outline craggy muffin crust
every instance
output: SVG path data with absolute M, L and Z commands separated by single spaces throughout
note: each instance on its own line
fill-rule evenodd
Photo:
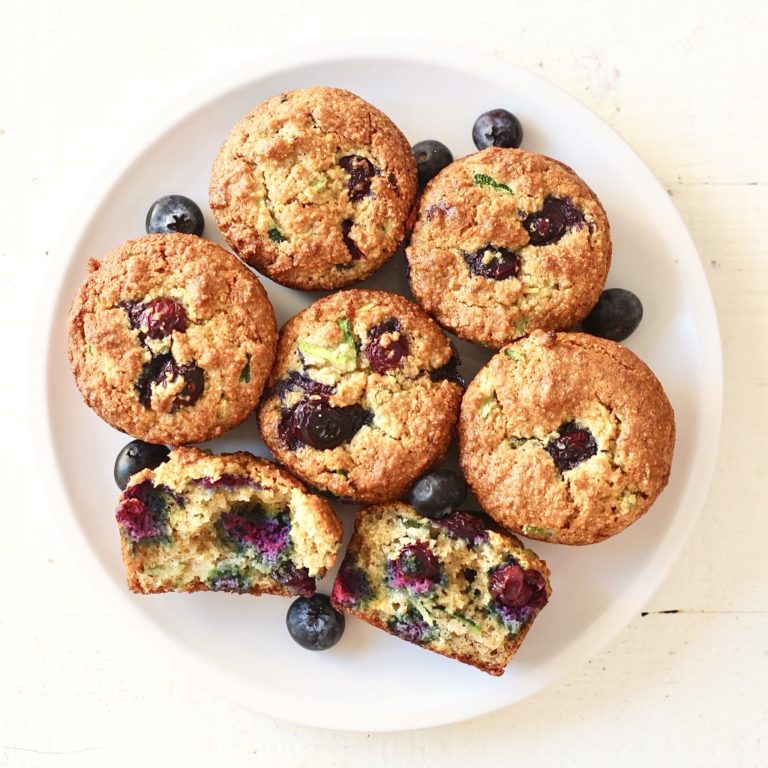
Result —
M 274 358 L 277 332 L 273 310 L 261 283 L 242 263 L 217 245 L 192 235 L 156 234 L 125 242 L 99 262 L 91 259 L 87 277 L 74 300 L 69 313 L 69 356 L 75 380 L 87 404 L 115 428 L 149 442 L 176 445 L 213 439 L 245 419 L 255 409 Z M 164 334 L 161 322 L 150 332 L 141 307 L 156 306 L 160 299 L 182 314 L 181 322 L 168 321 L 165 327 L 176 326 Z
M 172 450 L 168 461 L 153 470 L 145 469 L 133 476 L 121 497 L 117 515 L 121 534 L 121 545 L 129 589 L 139 593 L 215 591 L 279 595 L 312 594 L 315 578 L 320 578 L 334 564 L 343 533 L 342 524 L 327 501 L 307 492 L 303 485 L 286 472 L 267 461 L 245 452 L 215 455 L 191 447 Z M 281 514 L 291 522 L 288 534 L 257 527 L 261 518 L 249 524 L 248 511 L 256 505 L 268 515 Z M 273 551 L 265 558 L 248 543 L 270 535 Z M 136 508 L 137 497 L 145 507 Z M 279 549 L 275 540 L 283 542 Z
M 338 88 L 314 87 L 283 93 L 264 101 L 237 123 L 223 144 L 213 166 L 210 188 L 210 205 L 223 236 L 242 259 L 280 284 L 304 290 L 335 289 L 366 278 L 388 260 L 403 240 L 411 224 L 417 192 L 416 165 L 408 141 L 388 117 L 356 95 Z
M 288 321 L 280 333 L 276 360 L 259 413 L 262 438 L 277 460 L 310 484 L 337 496 L 360 501 L 376 501 L 394 498 L 402 494 L 417 476 L 441 459 L 446 452 L 454 430 L 463 388 L 456 380 L 454 351 L 448 338 L 419 307 L 400 296 L 379 291 L 351 290 L 324 297 Z M 286 425 L 301 403 L 323 401 L 331 406 L 352 409 L 360 416 L 359 427 L 351 438 L 332 448 L 323 450 L 286 439 Z M 375 343 L 381 350 L 407 346 L 407 353 L 381 373 L 374 370 L 367 351 Z
M 409 505 L 399 501 L 365 507 L 357 516 L 355 528 L 334 586 L 331 599 L 335 607 L 387 632 L 427 649 L 474 666 L 493 675 L 501 675 L 526 636 L 536 616 L 551 594 L 547 564 L 513 536 L 481 518 L 458 512 L 441 521 L 424 517 Z M 536 571 L 539 588 L 534 607 L 529 605 L 518 613 L 503 614 L 504 608 L 497 603 L 490 592 L 489 582 L 494 571 L 507 565 L 511 561 L 527 572 Z M 405 549 L 416 547 L 431 552 L 440 573 L 432 585 L 424 581 L 413 588 L 403 584 L 392 584 L 392 564 Z M 463 535 L 451 535 L 450 524 L 455 531 L 464 528 Z
M 462 403 L 459 427 L 460 460 L 468 482 L 482 507 L 500 524 L 527 537 L 565 544 L 590 544 L 620 532 L 646 512 L 668 482 L 675 441 L 674 413 L 658 379 L 638 357 L 620 344 L 583 334 L 538 331 L 501 349 L 478 374 L 467 389 Z M 563 437 L 577 428 L 586 428 L 591 432 L 574 436 L 589 457 L 572 462 L 576 465 L 559 470 L 555 458 L 573 437 Z
M 575 326 L 599 299 L 611 262 L 611 242 L 607 217 L 595 194 L 570 168 L 545 156 L 515 149 L 489 148 L 452 163 L 430 182 L 421 198 L 417 219 L 407 254 L 412 291 L 419 302 L 439 323 L 463 338 L 495 349 L 537 328 L 561 330 Z M 554 243 L 534 245 L 525 221 L 552 199 L 566 203 L 564 234 Z M 517 259 L 517 268 L 501 280 L 473 272 L 467 258 L 473 255 L 487 270 L 495 258 L 486 248 L 505 249 L 508 264 Z

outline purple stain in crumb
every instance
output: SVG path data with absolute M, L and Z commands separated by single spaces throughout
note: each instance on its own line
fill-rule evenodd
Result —
M 315 594 L 316 588 L 315 579 L 309 575 L 307 567 L 297 568 L 293 563 L 289 562 L 281 566 L 272 573 L 272 577 L 279 583 L 296 591 L 296 593 L 304 597 L 310 597 Z
M 353 203 L 371 194 L 371 186 L 372 180 L 376 172 L 374 165 L 367 158 L 357 155 L 348 155 L 340 158 L 338 162 L 341 167 L 349 174 L 349 179 L 347 185 L 349 198 Z
M 343 220 L 341 225 L 342 233 L 342 238 L 354 261 L 365 258 L 365 255 L 354 240 L 352 238 L 350 233 L 354 224 L 353 220 L 349 219 Z
M 368 331 L 369 342 L 365 350 L 365 354 L 373 370 L 380 374 L 384 374 L 389 370 L 397 367 L 403 357 L 407 357 L 409 353 L 409 347 L 407 339 L 402 333 L 399 321 L 395 318 L 389 318 Z M 385 343 L 382 339 L 383 334 L 394 334 L 399 333 L 398 338 L 388 338 Z
M 247 476 L 236 475 L 228 473 L 224 473 L 219 478 L 205 477 L 196 479 L 195 483 L 208 490 L 218 489 L 233 490 L 246 487 L 258 490 L 262 488 L 260 483 Z
M 345 562 L 341 566 L 334 583 L 331 596 L 334 601 L 342 605 L 350 606 L 361 603 L 370 597 L 371 590 L 366 575 L 360 568 Z
M 396 559 L 388 561 L 389 579 L 390 586 L 396 589 L 407 588 L 415 594 L 422 594 L 429 591 L 441 577 L 440 563 L 426 542 L 417 542 L 403 547 Z
M 275 562 L 289 542 L 290 522 L 283 516 L 267 518 L 257 506 L 253 509 L 241 512 L 227 512 L 222 515 L 219 523 L 223 538 L 242 548 L 250 548 L 256 551 L 260 557 L 269 562 Z
M 464 511 L 456 511 L 435 520 L 435 523 L 443 527 L 452 538 L 465 540 L 471 544 L 481 543 L 488 540 L 488 532 L 482 521 L 478 518 Z
M 116 514 L 116 518 L 126 538 L 135 543 L 145 540 L 162 538 L 167 535 L 167 520 L 169 499 L 173 496 L 165 486 L 154 486 L 149 479 L 141 483 L 130 486 L 123 492 Z
M 403 639 L 413 643 L 422 644 L 432 639 L 433 631 L 421 617 L 409 611 L 403 617 L 393 617 L 388 624 L 390 630 L 395 634 Z

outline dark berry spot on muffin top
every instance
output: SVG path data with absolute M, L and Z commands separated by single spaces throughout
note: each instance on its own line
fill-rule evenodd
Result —
M 429 591 L 439 579 L 441 574 L 439 561 L 430 549 L 426 542 L 417 542 L 403 547 L 396 559 L 388 561 L 390 586 L 396 589 L 408 588 L 416 594 L 420 594 Z
M 274 384 L 274 392 L 283 400 L 287 391 L 295 391 L 299 390 L 311 395 L 315 395 L 326 398 L 335 392 L 335 386 L 323 384 L 312 379 L 308 376 L 297 371 L 290 371 L 285 377 Z
M 469 267 L 471 274 L 496 280 L 502 280 L 512 277 L 516 277 L 519 273 L 521 264 L 520 257 L 514 252 L 509 249 L 488 244 L 472 253 L 463 253 L 463 256 Z
M 546 449 L 552 458 L 561 473 L 571 469 L 593 456 L 597 453 L 597 445 L 594 437 L 589 429 L 582 427 L 575 422 L 567 422 L 558 429 L 558 437 L 554 438 L 547 444 Z
M 284 412 L 279 427 L 280 438 L 292 449 L 305 445 L 321 450 L 332 449 L 350 440 L 361 428 L 372 420 L 372 413 L 357 404 L 346 406 L 331 406 L 323 399 L 301 400 L 295 407 Z
M 189 323 L 186 311 L 178 302 L 168 298 L 158 298 L 146 303 L 125 301 L 120 304 L 128 314 L 131 327 L 139 330 L 148 337 L 154 339 L 159 339 L 169 335 L 175 330 L 183 332 L 187 329 Z
M 370 160 L 359 155 L 348 155 L 340 158 L 338 162 L 341 167 L 349 174 L 349 179 L 347 184 L 349 198 L 353 203 L 371 194 L 371 182 L 376 172 L 374 167 Z
M 155 357 L 145 364 L 136 385 L 139 395 L 140 402 L 147 408 L 151 408 L 153 392 L 169 386 L 175 385 L 179 378 L 183 379 L 183 385 L 173 401 L 171 412 L 175 412 L 179 407 L 193 405 L 200 397 L 204 389 L 204 371 L 193 362 L 185 365 L 179 365 L 171 354 L 163 354 Z
M 398 366 L 402 358 L 409 354 L 409 347 L 407 339 L 401 332 L 400 322 L 395 318 L 391 318 L 368 330 L 370 340 L 365 350 L 365 354 L 371 366 L 376 373 L 383 374 Z
M 351 219 L 346 219 L 342 221 L 342 238 L 354 261 L 365 258 L 365 255 L 355 242 L 351 237 L 350 233 L 354 223 Z
M 584 218 L 582 212 L 575 208 L 569 199 L 547 196 L 544 201 L 542 209 L 528 215 L 523 221 L 523 225 L 529 235 L 530 243 L 535 246 L 549 245 L 558 242 L 569 228 L 583 222 Z
M 430 378 L 433 382 L 437 382 L 445 380 L 459 384 L 461 387 L 465 387 L 466 383 L 464 378 L 458 371 L 458 367 L 461 363 L 461 358 L 451 342 L 452 350 L 452 354 L 448 361 L 442 366 L 430 372 Z
M 287 239 L 280 231 L 277 227 L 273 227 L 268 231 L 268 235 L 271 240 L 276 243 L 281 243 L 286 241 Z

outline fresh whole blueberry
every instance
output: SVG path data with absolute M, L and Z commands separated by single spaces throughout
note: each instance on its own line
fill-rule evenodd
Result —
M 286 623 L 289 633 L 294 640 L 305 649 L 316 651 L 329 649 L 338 642 L 344 632 L 345 624 L 345 618 L 343 614 L 335 610 L 330 603 L 328 596 L 318 593 L 310 597 L 299 597 L 289 607 L 286 617 Z
M 423 187 L 444 168 L 453 162 L 453 156 L 449 148 L 437 140 L 426 140 L 417 143 L 412 148 L 413 153 L 416 160 L 419 185 Z
M 163 445 L 150 444 L 140 440 L 134 440 L 123 447 L 118 454 L 114 466 L 114 478 L 116 483 L 121 490 L 125 489 L 131 476 L 144 469 L 154 469 L 169 459 L 170 449 Z
M 463 502 L 467 494 L 467 485 L 463 477 L 457 473 L 446 469 L 441 469 L 426 474 L 417 480 L 408 494 L 407 500 L 419 513 L 433 519 L 442 517 L 457 509 Z
M 631 335 L 638 327 L 643 317 L 643 307 L 639 298 L 629 290 L 618 288 L 612 288 L 603 291 L 596 305 L 582 322 L 582 327 L 584 331 L 592 335 L 616 341 L 622 341 Z
M 561 473 L 571 469 L 593 456 L 597 453 L 597 444 L 590 430 L 574 422 L 567 422 L 560 426 L 558 433 L 558 437 L 554 438 L 547 444 L 546 449 Z
M 491 146 L 509 148 L 519 148 L 523 138 L 523 128 L 517 117 L 507 110 L 499 108 L 488 111 L 480 115 L 473 126 L 472 135 L 475 146 L 480 150 Z
M 180 233 L 202 235 L 204 228 L 204 219 L 201 209 L 193 200 L 181 195 L 168 195 L 160 198 L 154 202 L 147 213 L 145 225 L 147 233 Z

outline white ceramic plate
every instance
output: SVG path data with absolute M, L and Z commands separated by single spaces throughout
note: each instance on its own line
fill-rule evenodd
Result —
M 585 107 L 537 77 L 482 55 L 419 46 L 366 44 L 328 47 L 259 62 L 204 87 L 146 130 L 120 157 L 75 224 L 71 239 L 57 256 L 58 271 L 51 276 L 44 328 L 40 399 L 46 404 L 38 424 L 37 445 L 49 446 L 44 459 L 62 523 L 96 583 L 106 586 L 112 608 L 122 611 L 153 651 L 178 664 L 183 674 L 246 706 L 289 721 L 329 728 L 372 731 L 410 729 L 467 719 L 521 700 L 597 653 L 644 605 L 677 557 L 701 510 L 716 454 L 722 401 L 722 376 L 718 328 L 704 273 L 690 237 L 663 188 L 623 140 Z M 599 195 L 611 220 L 615 251 L 608 285 L 630 288 L 642 298 L 646 318 L 627 344 L 659 375 L 676 411 L 678 439 L 670 485 L 650 512 L 634 526 L 607 542 L 580 549 L 533 543 L 551 567 L 554 595 L 503 677 L 494 678 L 396 639 L 351 618 L 342 641 L 332 651 L 310 654 L 292 642 L 283 626 L 288 599 L 217 594 L 134 596 L 126 591 L 113 512 L 118 494 L 112 479 L 112 460 L 127 438 L 104 424 L 82 403 L 67 364 L 65 319 L 68 306 L 84 276 L 88 257 L 100 258 L 124 239 L 142 235 L 147 206 L 163 193 L 183 193 L 197 200 L 206 212 L 206 235 L 221 242 L 206 204 L 209 169 L 220 144 L 235 121 L 261 100 L 283 90 L 319 83 L 353 90 L 391 116 L 411 141 L 440 138 L 458 157 L 473 151 L 471 128 L 477 114 L 501 105 L 516 112 L 525 128 L 524 148 L 559 158 L 574 168 Z M 316 297 L 265 282 L 281 323 Z M 265 454 L 252 419 L 213 445 L 214 450 L 245 449 Z M 401 254 L 365 284 L 406 293 Z M 488 359 L 486 351 L 460 343 L 467 379 Z M 349 532 L 353 510 L 342 511 Z

